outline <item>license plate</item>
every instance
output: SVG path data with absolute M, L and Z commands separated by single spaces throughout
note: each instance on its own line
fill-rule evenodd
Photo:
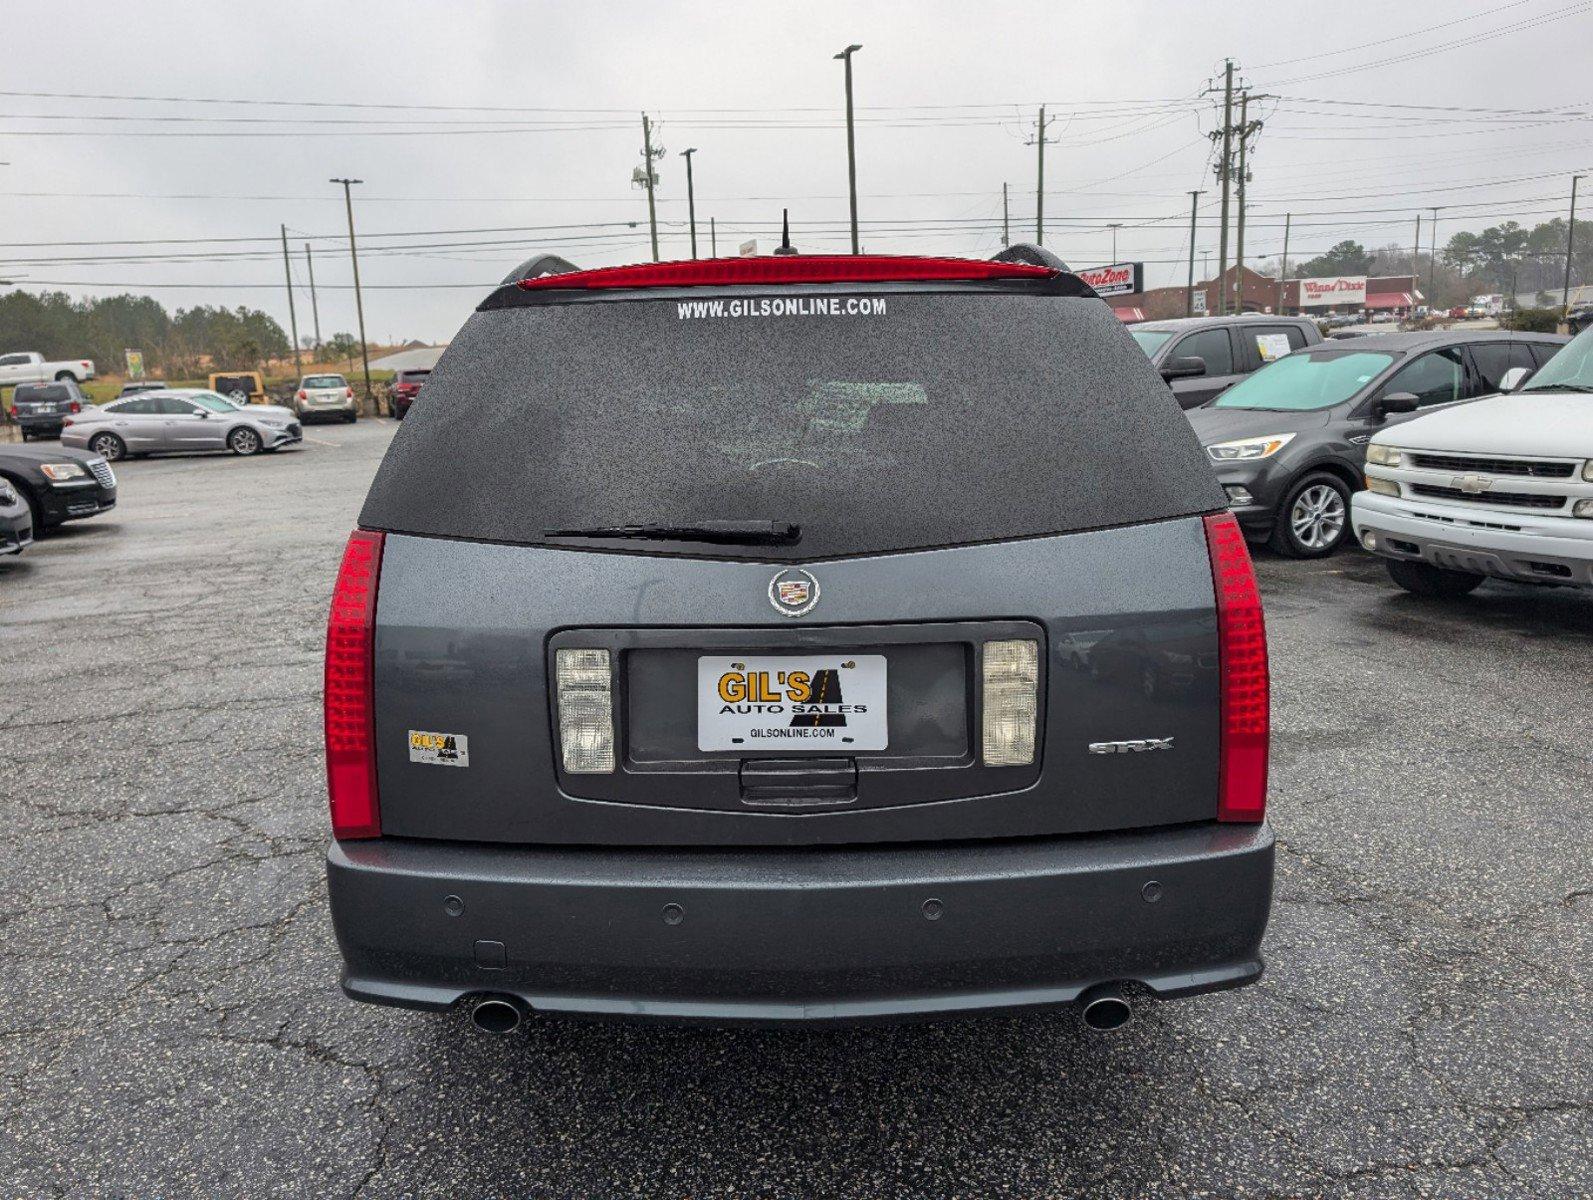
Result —
M 823 655 L 781 656 L 703 656 L 698 659 L 698 749 L 705 751 L 753 750 L 783 752 L 817 750 L 834 754 L 887 749 L 886 656 L 838 653 Z

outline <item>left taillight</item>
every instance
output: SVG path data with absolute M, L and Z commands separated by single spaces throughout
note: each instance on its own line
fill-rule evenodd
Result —
M 1252 562 L 1243 534 L 1231 512 L 1205 516 L 1204 520 L 1215 593 L 1219 656 L 1220 732 L 1218 820 L 1226 822 L 1260 822 L 1265 818 L 1270 726 L 1268 658 L 1263 614 Z
M 324 680 L 324 718 L 330 810 L 333 835 L 339 839 L 369 838 L 381 835 L 374 748 L 373 656 L 375 615 L 384 535 L 379 531 L 355 530 L 349 537 L 334 586 L 328 623 Z

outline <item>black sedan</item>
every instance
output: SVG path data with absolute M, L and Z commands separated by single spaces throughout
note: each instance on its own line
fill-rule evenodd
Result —
M 1244 534 L 1290 557 L 1321 557 L 1333 552 L 1349 538 L 1349 495 L 1362 486 L 1366 442 L 1382 426 L 1498 391 L 1512 367 L 1531 373 L 1569 339 L 1556 335 L 1458 331 L 1454 332 L 1371 335 L 1298 350 L 1266 365 L 1204 406 L 1186 413 L 1216 470 Z
M 108 510 L 116 504 L 117 486 L 115 473 L 102 456 L 59 446 L 34 446 L 0 443 L 0 477 L 18 493 L 30 509 L 34 534 L 39 536 L 66 521 L 89 517 Z

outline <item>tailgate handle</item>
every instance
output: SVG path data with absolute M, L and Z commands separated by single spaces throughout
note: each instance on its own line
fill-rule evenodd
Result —
M 749 806 L 786 808 L 841 806 L 854 802 L 857 794 L 857 770 L 855 758 L 808 758 L 804 759 L 744 759 L 739 770 L 742 803 Z

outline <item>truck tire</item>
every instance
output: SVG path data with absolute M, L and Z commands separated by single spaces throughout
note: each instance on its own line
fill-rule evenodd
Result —
M 1278 509 L 1270 544 L 1279 553 L 1292 558 L 1316 558 L 1328 556 L 1346 542 L 1349 532 L 1350 489 L 1338 476 L 1324 471 L 1313 471 L 1295 481 L 1288 489 Z
M 1485 579 L 1483 575 L 1437 567 L 1427 563 L 1396 559 L 1386 559 L 1385 564 L 1391 579 L 1402 588 L 1416 595 L 1434 598 L 1453 598 L 1468 594 L 1476 589 Z

